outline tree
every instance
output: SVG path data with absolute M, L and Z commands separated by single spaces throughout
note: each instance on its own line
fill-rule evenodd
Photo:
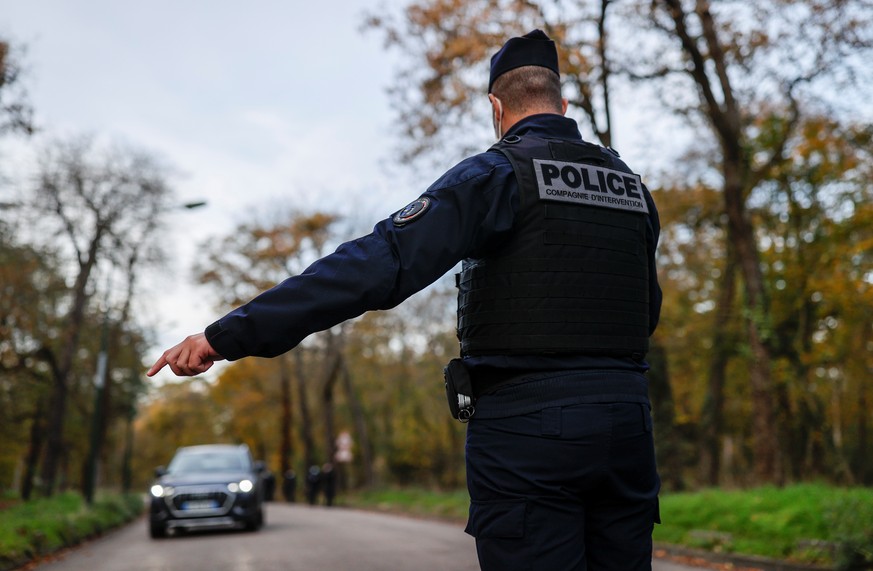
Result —
M 11 132 L 21 132 L 28 135 L 34 133 L 33 111 L 21 82 L 22 66 L 14 50 L 6 40 L 0 38 L 0 134 Z
M 144 485 L 148 482 L 141 475 L 150 475 L 155 467 L 168 463 L 177 447 L 226 441 L 220 430 L 220 426 L 214 420 L 221 415 L 210 396 L 208 387 L 201 379 L 195 378 L 164 385 L 155 389 L 150 402 L 146 403 L 135 424 L 140 443 L 133 463 L 134 473 L 140 475 L 140 484 Z
M 14 241 L 15 229 L 0 225 L 0 299 L 0 438 L 7 443 L 0 455 L 0 488 L 10 484 L 12 471 L 26 447 L 24 472 L 21 485 L 22 497 L 27 499 L 30 495 L 37 465 L 44 441 L 44 424 L 46 404 L 50 382 L 50 372 L 41 360 L 41 341 L 47 333 L 57 332 L 57 308 L 67 290 L 57 266 L 57 261 L 52 255 Z
M 439 0 L 423 0 L 410 3 L 404 10 L 401 19 L 388 12 L 369 14 L 364 26 L 384 32 L 386 46 L 407 55 L 406 64 L 396 72 L 396 85 L 389 91 L 406 144 L 402 152 L 408 160 L 446 149 L 453 156 L 464 155 L 482 148 L 487 141 L 472 134 L 469 125 L 481 124 L 483 134 L 491 131 L 485 128 L 489 116 L 484 106 L 488 75 L 487 63 L 495 48 L 511 35 L 519 35 L 540 27 L 557 42 L 566 96 L 572 105 L 581 111 L 594 136 L 604 145 L 611 146 L 614 134 L 610 103 L 612 68 L 608 51 L 609 27 L 606 22 L 612 0 L 592 2 L 557 2 L 558 6 L 524 0 L 475 0 L 464 2 L 447 2 Z
M 122 267 L 121 278 L 133 283 L 142 249 L 154 236 L 159 214 L 167 208 L 170 190 L 166 182 L 166 168 L 146 152 L 118 147 L 105 151 L 97 148 L 92 139 L 82 138 L 65 141 L 58 141 L 46 147 L 41 154 L 31 208 L 38 214 L 38 227 L 46 228 L 48 237 L 61 238 L 59 253 L 66 257 L 72 279 L 58 343 L 43 342 L 44 359 L 51 370 L 52 389 L 48 407 L 46 448 L 42 469 L 43 494 L 49 495 L 53 493 L 64 444 L 64 425 L 71 382 L 89 302 L 95 290 L 94 277 L 97 267 Z M 112 293 L 106 290 L 104 303 Z M 130 306 L 128 294 L 125 307 Z M 132 291 L 132 284 L 125 290 Z
M 689 2 L 666 0 L 650 4 L 647 20 L 680 50 L 678 61 L 650 61 L 639 76 L 670 77 L 676 72 L 692 82 L 699 100 L 693 108 L 682 109 L 702 118 L 716 141 L 721 163 L 723 207 L 727 218 L 727 239 L 743 280 L 746 339 L 753 357 L 749 373 L 754 408 L 755 470 L 759 479 L 781 481 L 776 408 L 771 366 L 773 354 L 770 307 L 755 230 L 746 201 L 774 167 L 787 161 L 787 142 L 795 132 L 803 112 L 821 98 L 816 91 L 825 82 L 839 81 L 841 71 L 854 71 L 846 59 L 873 46 L 870 12 L 864 13 L 857 2 L 822 3 L 813 1 L 788 5 L 781 1 L 755 3 L 754 7 L 742 2 L 722 2 L 715 6 L 704 0 Z M 761 116 L 779 127 L 771 132 L 766 145 L 751 146 Z
M 815 457 L 821 455 L 815 429 L 831 401 L 834 410 L 830 438 L 825 440 L 841 480 L 852 482 L 865 478 L 868 467 L 842 434 L 852 432 L 845 418 L 857 418 L 857 450 L 865 445 L 867 425 L 865 379 L 869 374 L 866 343 L 870 338 L 869 324 L 873 319 L 873 300 L 865 268 L 873 267 L 870 252 L 869 204 L 873 201 L 871 162 L 873 132 L 868 125 L 847 124 L 825 116 L 806 117 L 788 144 L 792 160 L 775 169 L 751 201 L 765 206 L 756 209 L 756 216 L 767 237 L 763 251 L 768 289 L 772 294 L 772 331 L 776 386 L 784 432 L 780 435 L 788 473 L 794 478 L 821 470 Z M 761 136 L 766 138 L 766 127 L 762 127 Z
M 213 285 L 219 294 L 221 307 L 240 305 L 259 293 L 292 275 L 301 273 L 309 263 L 322 256 L 329 241 L 333 239 L 332 228 L 338 219 L 334 215 L 322 213 L 274 212 L 272 219 L 266 222 L 250 221 L 240 225 L 221 241 L 206 245 L 207 254 L 205 260 L 195 270 L 201 283 Z M 290 468 L 292 435 L 291 381 L 295 376 L 298 383 L 298 404 L 301 414 L 305 458 L 308 465 L 316 463 L 308 402 L 303 384 L 315 364 L 310 362 L 312 358 L 321 365 L 316 375 L 322 388 L 321 401 L 325 408 L 326 424 L 326 448 L 329 453 L 332 445 L 333 390 L 341 370 L 341 336 L 328 331 L 321 334 L 325 342 L 308 343 L 321 348 L 317 349 L 298 347 L 295 351 L 293 368 L 290 363 L 291 355 L 277 357 L 278 377 L 282 405 L 280 467 L 282 475 Z

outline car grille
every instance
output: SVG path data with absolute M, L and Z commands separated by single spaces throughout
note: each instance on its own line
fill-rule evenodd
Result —
M 166 498 L 167 506 L 176 517 L 191 517 L 225 515 L 233 505 L 235 496 L 227 491 L 226 485 L 214 485 L 216 486 L 177 487 L 171 497 Z

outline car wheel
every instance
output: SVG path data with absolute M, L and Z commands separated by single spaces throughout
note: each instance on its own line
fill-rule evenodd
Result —
M 165 538 L 167 534 L 167 530 L 165 524 L 151 522 L 149 527 L 150 537 L 153 539 L 158 539 Z

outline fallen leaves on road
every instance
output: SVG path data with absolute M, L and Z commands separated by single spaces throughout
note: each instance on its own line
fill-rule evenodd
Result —
M 689 566 L 718 571 L 763 571 L 759 568 L 751 567 L 741 567 L 731 563 L 718 563 L 710 561 L 700 557 L 671 554 L 662 549 L 657 549 L 653 552 L 655 557 L 661 559 L 666 559 L 675 563 Z

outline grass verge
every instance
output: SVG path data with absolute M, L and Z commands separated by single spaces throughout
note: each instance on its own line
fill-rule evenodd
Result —
M 144 508 L 141 495 L 101 493 L 97 495 L 93 504 L 89 507 L 78 493 L 67 492 L 48 498 L 10 504 L 0 511 L 0 570 L 11 569 L 37 557 L 77 543 L 131 520 L 142 512 Z
M 436 491 L 411 487 L 363 491 L 344 495 L 342 502 L 345 506 L 395 513 L 399 513 L 423 517 L 433 517 L 460 522 L 466 520 L 469 504 L 469 497 L 466 490 L 450 491 Z
M 868 564 L 873 564 L 873 488 L 839 488 L 821 484 L 801 484 L 782 488 L 766 487 L 744 490 L 711 490 L 683 493 L 663 493 L 661 499 L 661 516 L 663 524 L 655 527 L 654 541 L 724 553 L 758 556 L 798 562 L 833 566 L 837 569 L 863 569 Z M 460 521 L 465 519 L 468 506 L 467 491 L 438 492 L 415 488 L 404 488 L 364 492 L 344 497 L 343 504 L 354 507 L 422 516 L 433 516 Z
M 821 484 L 802 484 L 782 488 L 770 487 L 734 491 L 714 490 L 686 493 L 664 494 L 661 504 L 662 525 L 656 526 L 654 539 L 658 541 L 719 552 L 761 556 L 807 563 L 835 565 L 837 569 L 863 568 L 864 563 L 873 563 L 873 488 L 837 488 Z

